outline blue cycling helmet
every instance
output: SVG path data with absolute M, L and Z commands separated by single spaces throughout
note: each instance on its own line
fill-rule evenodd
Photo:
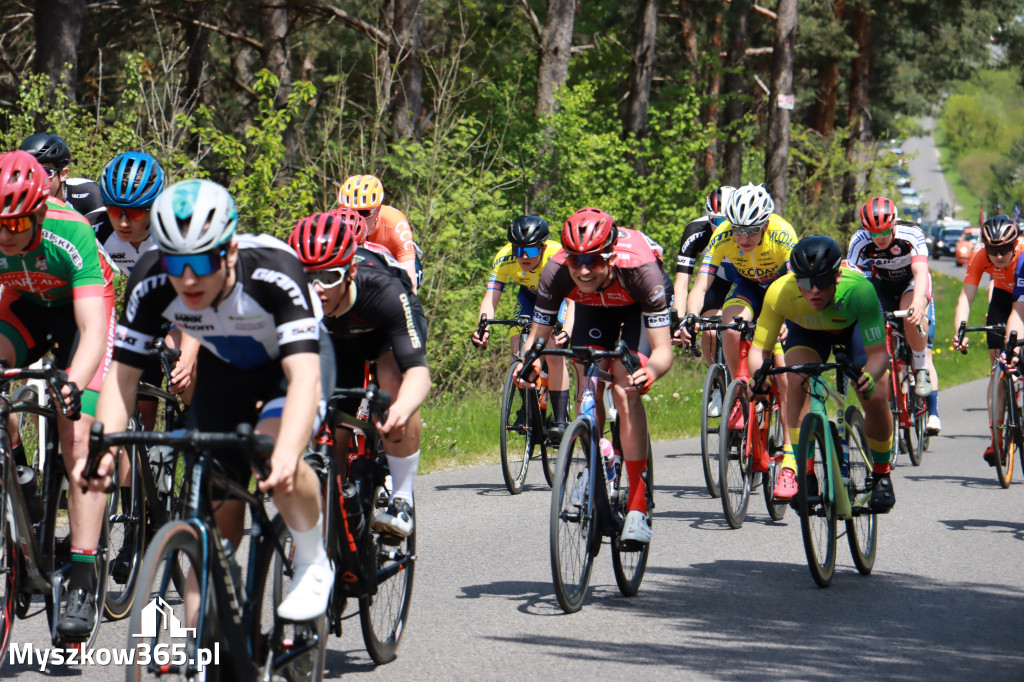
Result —
M 127 152 L 117 156 L 109 162 L 103 170 L 100 185 L 102 199 L 105 204 L 126 208 L 146 208 L 151 206 L 164 186 L 164 174 L 160 165 L 152 155 L 140 152 Z

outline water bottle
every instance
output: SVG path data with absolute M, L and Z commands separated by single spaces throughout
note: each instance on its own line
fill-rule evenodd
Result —
M 612 443 L 607 438 L 601 438 L 600 443 L 600 451 L 604 462 L 606 478 L 608 484 L 609 498 L 614 497 L 616 490 L 616 483 L 621 462 L 621 457 L 614 450 Z
M 17 478 L 21 488 L 32 523 L 39 523 L 43 517 L 43 509 L 36 478 L 35 471 L 28 466 L 18 465 L 16 469 Z
M 848 452 L 844 452 L 840 464 L 840 473 L 843 484 L 850 484 L 850 467 L 848 457 Z
M 542 411 L 547 409 L 548 401 L 548 374 L 546 371 L 542 371 L 537 382 L 537 393 L 539 406 Z
M 149 458 L 155 481 L 157 488 L 160 493 L 167 494 L 173 492 L 174 472 L 173 468 L 174 456 L 174 449 L 169 446 L 155 446 L 150 448 L 149 453 Z
M 1024 408 L 1024 377 L 1014 374 L 1013 387 L 1016 403 L 1019 408 Z
M 222 545 L 231 574 L 235 589 L 235 593 L 236 597 L 241 604 L 242 601 L 242 587 L 241 568 L 237 561 L 234 557 L 235 549 L 232 543 L 226 538 L 222 538 Z
M 580 413 L 582 415 L 590 414 L 593 415 L 596 407 L 596 403 L 593 394 L 588 391 L 585 394 L 581 402 Z

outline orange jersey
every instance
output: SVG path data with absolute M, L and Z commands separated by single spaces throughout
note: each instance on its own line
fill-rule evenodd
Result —
M 1015 285 L 1015 268 L 1019 257 L 1024 250 L 1024 239 L 1019 239 L 1016 244 L 1013 258 L 1008 266 L 1001 268 L 996 268 L 989 259 L 984 248 L 979 248 L 973 252 L 968 262 L 963 284 L 979 286 L 983 275 L 987 273 L 991 276 L 993 283 L 996 288 L 1012 293 Z
M 383 205 L 379 207 L 375 230 L 369 237 L 369 241 L 382 245 L 391 253 L 399 263 L 415 262 L 416 255 L 411 226 L 403 213 L 390 206 Z

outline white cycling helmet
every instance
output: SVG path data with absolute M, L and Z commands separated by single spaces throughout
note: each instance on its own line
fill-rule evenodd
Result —
M 152 235 L 159 249 L 165 253 L 186 255 L 206 252 L 229 241 L 235 233 L 238 219 L 235 203 L 227 189 L 210 180 L 186 180 L 172 185 L 159 194 L 152 207 L 150 225 Z
M 725 215 L 727 219 L 733 225 L 748 227 L 765 226 L 774 210 L 774 203 L 770 195 L 763 186 L 750 183 L 733 191 L 725 202 Z

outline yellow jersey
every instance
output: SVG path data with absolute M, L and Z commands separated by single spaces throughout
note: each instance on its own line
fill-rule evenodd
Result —
M 776 214 L 772 214 L 762 235 L 761 241 L 752 251 L 742 252 L 734 239 L 731 222 L 725 221 L 719 226 L 712 235 L 701 266 L 701 271 L 713 276 L 725 258 L 735 267 L 739 276 L 763 288 L 767 288 L 772 282 L 787 271 L 789 256 L 798 239 L 792 225 Z
M 536 294 L 540 277 L 550 258 L 562 248 L 560 243 L 548 239 L 544 244 L 544 248 L 539 265 L 530 272 L 524 272 L 513 254 L 513 244 L 507 244 L 500 249 L 493 260 L 491 273 L 487 285 L 488 290 L 502 291 L 507 283 L 515 283 L 528 289 L 531 293 Z

